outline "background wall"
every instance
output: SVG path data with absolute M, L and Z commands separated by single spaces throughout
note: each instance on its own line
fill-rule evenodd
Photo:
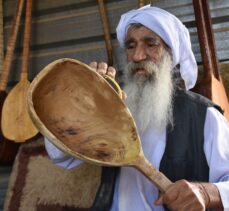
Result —
M 86 63 L 93 60 L 100 61 L 107 61 L 104 38 L 101 21 L 96 0 L 34 0 L 33 13 L 31 47 L 29 74 L 29 79 L 32 80 L 37 73 L 46 65 L 54 60 L 65 57 L 78 59 Z M 229 51 L 229 0 L 209 0 L 211 12 L 214 33 L 216 41 L 217 53 L 220 63 L 226 63 L 225 70 L 228 73 Z M 152 5 L 158 6 L 171 12 L 177 16 L 188 28 L 191 34 L 192 47 L 196 58 L 199 64 L 201 64 L 201 59 L 193 9 L 192 0 L 184 0 L 180 1 L 174 0 L 151 0 Z M 125 62 L 125 56 L 123 52 L 118 46 L 116 39 L 115 29 L 121 14 L 130 9 L 138 7 L 138 0 L 105 0 L 112 36 L 112 40 L 114 55 L 114 65 L 119 70 L 120 76 Z M 11 71 L 9 83 L 10 86 L 19 80 L 20 67 L 22 50 L 23 27 L 24 25 L 22 20 L 13 64 Z M 16 0 L 4 0 L 3 4 L 4 24 L 4 48 L 6 49 L 8 37 L 11 29 L 12 17 L 15 12 Z

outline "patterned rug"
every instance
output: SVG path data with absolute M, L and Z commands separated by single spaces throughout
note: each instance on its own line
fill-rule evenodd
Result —
M 14 163 L 12 172 L 10 177 L 4 205 L 4 211 L 85 211 L 90 209 L 100 182 L 101 172 L 101 167 L 100 167 L 85 163 L 74 169 L 68 170 L 63 169 L 54 165 L 47 155 L 44 146 L 43 138 L 39 137 L 37 140 L 23 144 L 20 148 Z

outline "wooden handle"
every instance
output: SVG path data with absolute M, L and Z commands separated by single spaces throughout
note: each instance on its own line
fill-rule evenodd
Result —
M 134 163 L 134 166 L 139 170 L 155 185 L 161 192 L 165 192 L 172 183 L 167 177 L 156 169 L 144 156 L 140 156 L 138 160 Z
M 17 36 L 20 22 L 22 12 L 24 1 L 25 0 L 18 0 L 16 12 L 16 14 L 14 18 L 13 24 L 10 37 L 8 43 L 6 54 L 4 61 L 3 68 L 1 73 L 0 86 L 0 91 L 5 91 L 7 85 L 8 79 L 9 74 L 13 56 Z
M 98 0 L 99 10 L 103 26 L 103 28 L 105 39 L 106 46 L 107 50 L 108 61 L 108 65 L 111 66 L 113 65 L 113 57 L 112 48 L 111 37 L 109 27 L 108 19 L 106 13 L 105 7 L 104 5 L 104 1 L 102 0 Z
M 31 30 L 31 26 L 32 10 L 32 0 L 27 0 L 26 6 L 26 10 L 25 27 L 24 32 L 23 49 L 22 62 L 22 66 L 21 77 L 26 77 L 26 79 L 27 79 L 29 59 L 30 41 Z
M 1 0 L 0 9 L 0 68 L 2 71 L 2 66 L 4 58 L 4 51 L 3 36 L 3 4 Z
M 204 0 L 193 0 L 193 5 L 196 21 L 198 35 L 199 39 L 201 55 L 204 68 L 204 75 L 203 79 L 207 81 L 211 81 L 211 74 L 213 74 L 218 81 L 220 76 L 219 73 L 218 61 L 217 57 L 215 45 L 214 35 L 212 31 L 211 17 L 209 8 L 208 1 Z

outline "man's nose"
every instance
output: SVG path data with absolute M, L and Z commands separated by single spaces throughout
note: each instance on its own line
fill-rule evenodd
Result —
M 142 46 L 140 46 L 136 48 L 133 56 L 133 61 L 135 62 L 139 62 L 146 59 L 147 57 L 145 50 Z

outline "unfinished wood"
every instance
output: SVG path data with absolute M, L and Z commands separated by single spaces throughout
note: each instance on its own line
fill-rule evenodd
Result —
M 10 37 L 7 46 L 6 54 L 4 60 L 3 64 L 3 68 L 1 72 L 0 85 L 0 111 L 1 113 L 0 118 L 2 124 L 2 117 L 3 103 L 4 103 L 7 96 L 7 84 L 12 63 L 14 52 L 15 47 L 18 34 L 20 21 L 22 13 L 24 2 L 24 0 L 18 0 L 17 3 L 15 13 L 14 20 L 12 23 L 12 29 Z M 3 164 L 12 164 L 16 155 L 19 146 L 16 144 L 7 140 L 7 138 L 2 136 L 2 126 L 0 129 L 1 130 L 0 135 L 0 163 Z
M 37 134 L 38 132 L 37 128 L 34 126 L 28 113 L 27 100 L 27 92 L 30 84 L 28 80 L 24 78 L 14 87 L 8 95 L 4 103 L 2 111 L 2 120 L 1 124 L 3 133 L 5 137 L 16 142 L 23 142 L 31 138 Z
M 102 76 L 95 72 L 88 66 L 76 60 L 70 59 L 62 59 L 53 62 L 44 68 L 32 82 L 28 94 L 29 112 L 35 124 L 43 135 L 49 138 L 57 147 L 76 158 L 100 165 L 117 166 L 134 166 L 150 179 L 161 191 L 165 191 L 171 183 L 168 179 L 151 165 L 144 157 L 139 136 L 133 119 L 128 109 L 118 95 Z
M 2 71 L 2 67 L 4 56 L 4 52 L 3 37 L 3 13 L 2 0 L 0 0 L 0 72 Z
M 228 100 L 224 86 L 222 80 L 221 76 L 219 81 L 212 75 L 212 81 L 211 85 L 212 95 L 212 101 L 217 104 L 223 109 L 224 113 L 224 115 L 229 122 L 229 105 Z
M 111 35 L 110 30 L 109 23 L 107 15 L 107 12 L 104 4 L 104 0 L 98 0 L 99 11 L 100 13 L 101 20 L 103 27 L 104 35 L 106 46 L 108 60 L 107 61 L 108 65 L 111 66 L 113 65 L 113 55 L 112 48 Z
M 16 142 L 23 142 L 35 136 L 39 132 L 33 124 L 28 113 L 26 97 L 26 94 L 29 87 L 30 83 L 27 78 L 28 72 L 28 63 L 30 43 L 28 42 L 30 41 L 32 8 L 32 0 L 27 0 L 26 7 L 25 29 L 24 31 L 23 54 L 23 58 L 21 76 L 20 82 L 11 90 L 5 101 L 3 105 L 2 114 L 2 120 L 1 124 L 3 133 L 5 137 Z
M 224 111 L 225 116 L 229 121 L 229 106 L 228 101 L 220 73 L 219 68 L 214 35 L 212 29 L 212 20 L 208 1 L 195 0 L 193 3 L 196 20 L 198 36 L 200 41 L 200 49 L 203 63 L 203 67 L 204 72 L 203 77 L 199 84 L 192 90 L 200 91 L 197 93 L 201 94 L 210 99 L 215 103 L 219 105 Z

